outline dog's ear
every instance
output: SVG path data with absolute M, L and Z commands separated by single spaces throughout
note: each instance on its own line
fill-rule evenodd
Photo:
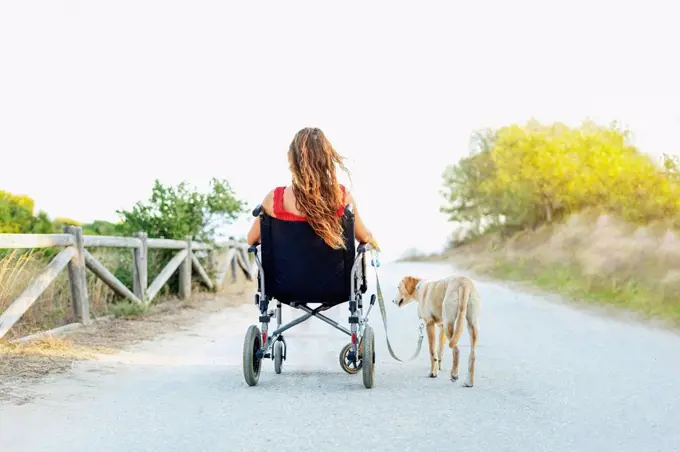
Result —
M 419 278 L 414 277 L 410 276 L 406 276 L 403 280 L 404 284 L 404 288 L 406 292 L 409 296 L 411 296 L 415 293 L 416 287 L 421 278 Z

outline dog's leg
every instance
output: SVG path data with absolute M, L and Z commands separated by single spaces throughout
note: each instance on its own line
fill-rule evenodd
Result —
M 437 359 L 436 360 L 435 328 L 436 326 L 434 322 L 431 321 L 426 324 L 427 333 L 430 355 L 430 370 L 429 377 L 433 378 L 437 378 L 437 373 L 438 367 L 436 363 Z
M 453 333 L 448 345 L 452 348 L 453 354 L 453 363 L 451 373 L 451 381 L 457 381 L 459 376 L 459 362 L 460 354 L 458 346 L 458 342 L 462 333 L 464 322 L 467 317 L 467 310 L 470 294 L 470 288 L 464 284 L 459 287 L 460 291 L 457 306 L 455 319 L 449 318 L 449 331 Z
M 442 365 L 444 350 L 446 343 L 445 325 L 442 323 L 439 328 L 440 334 L 439 340 L 438 357 L 438 370 L 442 370 Z
M 464 383 L 464 387 L 473 387 L 474 383 L 475 371 L 475 365 L 476 355 L 475 350 L 478 337 L 478 330 L 477 325 L 475 321 L 468 321 L 468 329 L 470 341 L 470 353 L 468 361 L 468 379 L 466 383 Z
M 459 355 L 460 357 L 458 345 L 450 343 L 452 350 L 452 367 L 450 376 L 452 381 L 457 381 L 459 377 Z M 446 326 L 448 330 L 448 335 L 453 338 L 454 328 L 454 324 L 449 322 Z
M 458 346 L 457 345 L 453 347 L 453 361 L 451 373 L 451 380 L 454 381 L 454 382 L 458 380 L 459 376 L 459 358 L 460 354 Z

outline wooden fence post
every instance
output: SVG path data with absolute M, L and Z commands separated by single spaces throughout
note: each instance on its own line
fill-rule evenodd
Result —
M 214 245 L 213 246 L 208 252 L 209 253 L 210 271 L 214 273 L 217 269 L 218 262 L 217 255 L 217 251 L 221 249 Z
M 187 299 L 191 297 L 191 287 L 192 265 L 192 251 L 191 247 L 192 243 L 191 237 L 187 237 L 187 256 L 181 264 L 179 270 L 179 295 L 181 299 Z
M 237 258 L 236 253 L 234 253 L 230 262 L 231 271 L 232 275 L 232 283 L 236 284 L 237 280 Z
M 232 282 L 234 285 L 237 281 L 237 268 L 236 253 L 233 253 L 231 260 L 228 262 L 228 266 L 229 264 L 232 275 Z M 234 237 L 230 235 L 229 240 L 230 244 L 233 248 L 233 246 L 236 241 Z M 235 251 L 238 252 L 238 250 Z
M 74 239 L 76 253 L 70 261 L 68 265 L 68 270 L 72 302 L 75 316 L 77 320 L 84 325 L 90 325 L 89 300 L 86 279 L 86 267 L 84 249 L 84 243 L 82 231 L 81 227 L 65 226 L 64 232 L 72 235 Z
M 133 236 L 141 241 L 141 247 L 133 249 L 133 293 L 138 299 L 144 303 L 146 303 L 146 292 L 148 285 L 148 254 L 147 233 L 143 232 L 138 232 L 133 234 Z

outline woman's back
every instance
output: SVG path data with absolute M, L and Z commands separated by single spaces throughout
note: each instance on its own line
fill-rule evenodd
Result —
M 272 204 L 271 208 L 272 216 L 279 219 L 287 221 L 307 221 L 305 214 L 298 208 L 298 204 L 294 191 L 291 186 L 286 187 L 282 186 L 275 189 L 272 194 Z M 338 206 L 335 215 L 339 217 L 343 215 L 346 205 L 346 193 L 344 185 L 339 185 L 342 192 L 342 201 Z

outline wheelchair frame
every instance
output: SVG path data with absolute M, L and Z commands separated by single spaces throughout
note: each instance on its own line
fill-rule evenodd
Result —
M 244 377 L 248 386 L 254 386 L 258 383 L 263 359 L 270 358 L 274 361 L 275 372 L 280 375 L 282 368 L 282 363 L 286 360 L 288 347 L 283 333 L 313 317 L 317 318 L 351 337 L 350 342 L 341 349 L 339 359 L 342 370 L 350 374 L 355 374 L 362 370 L 364 384 L 367 389 L 373 387 L 375 359 L 375 341 L 373 329 L 368 323 L 369 314 L 376 300 L 376 295 L 372 293 L 369 306 L 365 316 L 363 309 L 363 294 L 367 291 L 366 274 L 366 259 L 367 245 L 359 243 L 351 270 L 349 309 L 349 329 L 321 313 L 344 302 L 331 305 L 321 303 L 317 308 L 307 306 L 313 302 L 285 302 L 289 307 L 305 311 L 304 315 L 282 326 L 282 302 L 273 298 L 276 302 L 276 310 L 269 310 L 269 299 L 266 294 L 265 274 L 259 251 L 260 243 L 249 247 L 248 252 L 253 254 L 258 268 L 259 289 L 254 298 L 260 312 L 259 318 L 260 326 L 252 325 L 248 328 L 244 342 L 243 353 L 243 365 Z M 276 317 L 276 330 L 268 334 L 270 320 Z M 260 217 L 263 208 L 259 205 L 252 211 L 253 217 Z M 348 209 L 352 213 L 351 204 Z

